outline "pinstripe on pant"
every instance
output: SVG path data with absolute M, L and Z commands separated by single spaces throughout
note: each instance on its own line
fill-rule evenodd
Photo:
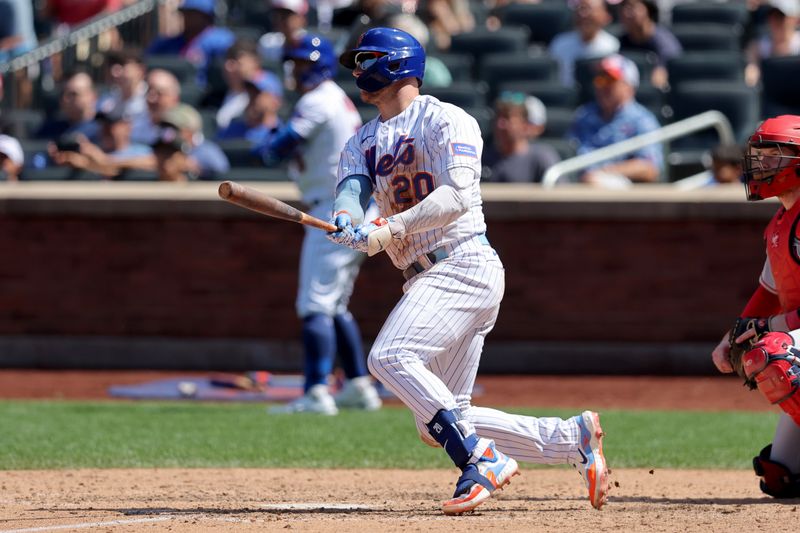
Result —
M 405 293 L 391 313 L 374 343 L 368 361 L 370 372 L 407 405 L 415 414 L 417 428 L 423 441 L 432 446 L 439 446 L 428 433 L 426 426 L 439 410 L 459 408 L 467 421 L 473 425 L 479 437 L 493 439 L 500 450 L 519 460 L 541 463 L 567 463 L 576 460 L 580 432 L 575 419 L 539 418 L 509 414 L 497 410 L 471 406 L 471 397 L 485 336 L 490 332 L 496 321 L 505 286 L 503 266 L 493 249 L 473 239 L 458 246 L 447 258 L 410 280 L 404 287 Z

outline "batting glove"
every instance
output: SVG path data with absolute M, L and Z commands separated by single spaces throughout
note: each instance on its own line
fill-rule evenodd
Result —
M 354 248 L 367 254 L 372 256 L 386 249 L 394 238 L 400 238 L 402 223 L 391 218 L 387 219 L 382 218 L 378 218 L 369 223 L 357 226 L 355 230 Z
M 327 234 L 327 238 L 333 242 L 353 249 L 358 249 L 354 247 L 355 233 L 352 223 L 352 219 L 349 213 L 345 211 L 340 211 L 335 213 L 333 218 L 330 222 L 338 228 L 338 230 Z

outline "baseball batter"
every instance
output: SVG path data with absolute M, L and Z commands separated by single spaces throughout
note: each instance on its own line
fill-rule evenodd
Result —
M 405 278 L 404 294 L 380 331 L 367 360 L 371 372 L 412 410 L 423 442 L 442 447 L 461 470 L 453 498 L 441 504 L 445 514 L 457 514 L 474 509 L 518 472 L 517 459 L 539 463 L 576 463 L 587 484 L 592 505 L 598 509 L 605 503 L 608 489 L 607 469 L 601 446 L 602 432 L 597 414 L 589 411 L 567 420 L 521 416 L 471 405 L 471 396 L 484 340 L 494 325 L 504 291 L 504 268 L 487 239 L 479 185 L 482 139 L 476 121 L 459 108 L 420 94 L 426 56 L 420 44 L 410 35 L 397 29 L 375 28 L 363 33 L 354 49 L 341 54 L 339 63 L 352 70 L 363 101 L 375 105 L 380 113 L 349 140 L 340 158 L 334 223 L 340 230 L 329 235 L 333 241 L 373 255 L 384 250 Z M 382 218 L 365 223 L 363 210 L 373 196 Z
M 772 443 L 764 448 L 753 460 L 754 470 L 759 477 L 761 490 L 776 498 L 800 497 L 800 384 L 800 255 L 800 123 L 800 116 L 785 115 L 768 119 L 759 126 L 748 141 L 744 164 L 748 200 L 759 200 L 776 196 L 782 204 L 765 230 L 766 260 L 757 288 L 735 324 L 712 353 L 712 359 L 719 371 L 727 373 L 736 370 L 751 388 L 757 388 L 770 403 L 779 405 L 784 412 L 779 420 Z
M 320 231 L 306 227 L 301 256 L 296 310 L 303 323 L 302 335 L 305 353 L 305 394 L 298 400 L 271 410 L 284 413 L 309 412 L 331 415 L 337 414 L 339 406 L 372 410 L 380 408 L 381 401 L 367 372 L 359 327 L 347 307 L 364 253 L 333 245 Z M 313 216 L 324 219 L 331 217 L 339 154 L 346 141 L 361 124 L 360 117 L 353 103 L 332 79 L 337 67 L 336 56 L 330 43 L 325 38 L 306 33 L 297 43 L 286 48 L 283 56 L 293 64 L 292 71 L 300 97 L 286 126 L 277 132 L 260 151 L 268 165 L 283 159 L 291 159 L 290 172 L 301 192 L 302 199 Z M 337 349 L 348 381 L 335 399 L 330 395 L 327 382 L 332 371 Z

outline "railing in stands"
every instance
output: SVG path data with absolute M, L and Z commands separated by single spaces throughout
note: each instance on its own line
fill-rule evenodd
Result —
M 17 109 L 39 104 L 40 93 L 53 90 L 61 73 L 70 71 L 79 65 L 84 68 L 97 80 L 102 78 L 102 53 L 112 48 L 116 37 L 127 46 L 144 47 L 158 34 L 158 8 L 165 0 L 142 0 L 113 13 L 100 15 L 64 35 L 54 37 L 36 48 L 0 65 L 0 74 L 3 78 L 3 94 L 2 108 Z
M 735 139 L 731 124 L 724 114 L 715 110 L 710 110 L 663 127 L 657 130 L 628 139 L 558 163 L 549 168 L 545 173 L 542 180 L 542 186 L 546 188 L 553 188 L 563 176 L 589 167 L 597 163 L 632 152 L 651 144 L 667 141 L 701 130 L 713 127 L 717 132 L 720 138 L 720 142 L 724 144 L 734 143 Z

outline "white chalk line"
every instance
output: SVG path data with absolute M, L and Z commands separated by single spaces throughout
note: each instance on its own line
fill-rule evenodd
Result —
M 74 524 L 70 524 L 46 526 L 7 530 L 0 530 L 0 533 L 30 533 L 52 531 L 58 530 L 81 529 L 141 523 L 161 522 L 175 519 L 177 517 L 171 516 L 160 516 L 162 517 L 114 520 L 110 521 L 87 522 Z

